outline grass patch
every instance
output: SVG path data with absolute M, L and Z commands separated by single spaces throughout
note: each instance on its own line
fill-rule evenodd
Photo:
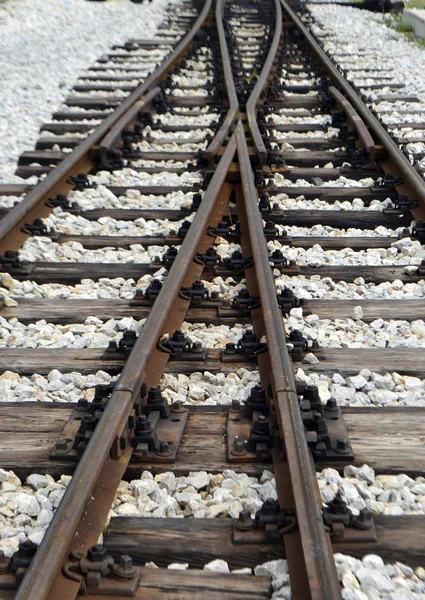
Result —
M 404 35 L 409 41 L 417 44 L 425 48 L 425 39 L 417 37 L 414 33 L 411 26 L 402 22 L 402 16 L 396 13 L 392 13 L 383 17 L 383 24 L 392 29 Z M 421 2 L 425 6 L 425 0 L 413 0 L 413 2 Z M 406 4 L 407 8 L 411 8 L 411 6 Z
M 425 0 L 409 0 L 405 1 L 405 7 L 408 9 L 425 9 Z

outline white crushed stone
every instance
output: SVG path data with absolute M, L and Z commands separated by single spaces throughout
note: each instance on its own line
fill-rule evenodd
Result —
M 365 250 L 355 250 L 349 247 L 338 250 L 325 250 L 318 244 L 314 244 L 311 248 L 290 247 L 276 240 L 272 240 L 267 243 L 270 253 L 279 248 L 289 260 L 294 260 L 299 265 L 305 265 L 317 267 L 324 265 L 360 265 L 377 266 L 381 265 L 386 266 L 411 266 L 414 272 L 425 256 L 425 249 L 419 241 L 413 240 L 408 237 L 406 237 L 393 242 L 390 247 L 384 248 L 369 248 Z
M 181 175 L 165 171 L 161 173 L 151 174 L 141 171 L 136 171 L 126 166 L 125 168 L 111 172 L 105 171 L 98 171 L 96 174 L 87 176 L 91 185 L 99 185 L 130 186 L 134 185 L 155 187 L 156 186 L 190 186 L 201 181 L 203 176 L 201 172 L 196 171 L 190 172 L 186 172 Z M 185 150 L 180 146 L 175 145 L 177 152 Z M 159 147 L 166 151 L 166 145 L 160 145 Z M 140 142 L 144 144 L 148 142 Z
M 118 220 L 108 216 L 102 217 L 96 221 L 91 221 L 81 216 L 76 215 L 64 211 L 60 208 L 55 208 L 49 216 L 42 220 L 47 227 L 49 232 L 54 231 L 69 235 L 136 236 L 167 236 L 171 234 L 177 235 L 179 229 L 184 221 L 188 221 L 192 222 L 196 213 L 188 214 L 185 218 L 178 221 L 170 221 L 167 219 L 154 219 L 147 220 L 141 217 L 132 221 Z
M 4 402 L 24 402 L 31 401 L 54 402 L 76 402 L 80 399 L 92 400 L 94 396 L 95 386 L 109 384 L 114 381 L 114 377 L 102 370 L 92 374 L 86 375 L 76 372 L 62 373 L 55 368 L 45 376 L 37 373 L 27 376 L 22 376 L 12 371 L 5 371 L 0 376 L 0 399 Z
M 290 331 L 296 329 L 301 331 L 307 340 L 316 341 L 323 348 L 420 348 L 425 347 L 425 322 L 420 319 L 411 322 L 404 320 L 386 320 L 379 318 L 370 323 L 366 323 L 360 320 L 348 319 L 322 319 L 314 314 L 303 317 L 303 308 L 295 308 L 290 311 L 290 316 L 285 319 L 285 327 Z
M 311 372 L 304 372 L 302 368 L 298 368 L 296 375 L 296 379 L 310 385 L 317 386 L 321 400 L 324 404 L 331 398 L 336 400 L 339 406 L 366 407 L 398 406 L 419 407 L 425 407 L 425 379 L 406 375 L 402 375 L 396 372 L 391 372 L 380 374 L 367 369 L 363 369 L 353 376 L 345 377 L 338 373 L 330 375 Z
M 138 321 L 131 317 L 125 317 L 121 319 L 111 319 L 104 321 L 94 316 L 88 318 L 82 323 L 73 323 L 64 325 L 49 323 L 44 319 L 28 324 L 24 324 L 14 317 L 9 319 L 0 316 L 0 347 L 45 348 L 102 348 L 107 346 L 110 341 L 119 341 L 125 330 L 131 330 L 139 334 L 146 319 L 142 319 Z M 237 324 L 231 327 L 226 325 L 215 326 L 204 323 L 190 323 L 183 322 L 181 328 L 193 342 L 199 341 L 206 347 L 221 348 L 228 342 L 237 342 L 249 326 Z
M 342 200 L 331 203 L 318 199 L 307 199 L 302 195 L 295 198 L 290 198 L 285 194 L 275 194 L 270 199 L 272 204 L 277 203 L 280 209 L 291 210 L 318 210 L 341 211 L 361 210 L 370 211 L 381 211 L 385 208 L 392 208 L 394 203 L 389 199 L 382 201 L 375 199 L 371 201 L 368 206 L 361 198 L 355 198 L 351 201 L 347 200 Z
M 291 289 L 297 297 L 307 299 L 404 299 L 416 299 L 423 298 L 425 294 L 425 280 L 420 280 L 416 283 L 404 283 L 400 280 L 395 280 L 391 282 L 383 282 L 379 284 L 369 283 L 365 283 L 364 278 L 356 278 L 353 282 L 335 281 L 328 277 L 322 277 L 319 275 L 314 275 L 310 277 L 302 276 L 298 276 L 290 277 L 275 270 L 275 281 L 277 289 L 280 290 L 286 287 Z
M 82 210 L 107 209 L 115 208 L 126 209 L 180 209 L 183 207 L 190 208 L 193 197 L 193 192 L 174 191 L 164 196 L 158 195 L 142 195 L 139 190 L 128 189 L 125 194 L 118 197 L 113 194 L 105 185 L 100 185 L 96 188 L 88 188 L 82 191 L 71 191 L 67 198 L 71 202 L 76 202 Z
M 166 0 L 155 0 L 142 8 L 136 4 L 125 2 L 92 3 L 81 0 L 71 0 L 63 5 L 51 0 L 36 5 L 30 0 L 23 0 L 19 2 L 5 2 L 0 7 L 0 35 L 1 43 L 0 64 L 2 76 L 0 119 L 1 157 L 0 175 L 2 179 L 8 182 L 16 166 L 16 160 L 21 152 L 32 148 L 37 137 L 39 127 L 61 103 L 80 72 L 114 44 L 123 43 L 132 37 L 140 37 L 141 30 L 145 38 L 153 38 L 170 2 Z M 51 35 L 59 31 L 61 35 Z

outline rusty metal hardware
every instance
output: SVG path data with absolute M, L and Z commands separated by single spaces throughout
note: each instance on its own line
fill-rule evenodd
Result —
M 239 362 L 242 360 L 251 361 L 256 360 L 257 355 L 266 351 L 267 349 L 267 344 L 261 342 L 259 337 L 254 334 L 252 330 L 247 330 L 236 344 L 232 342 L 231 343 L 227 343 L 225 348 L 221 353 L 221 362 Z
M 260 301 L 258 296 L 251 296 L 248 289 L 244 288 L 245 289 L 240 290 L 237 297 L 232 299 L 231 305 L 233 309 L 238 311 L 241 315 L 246 315 L 250 313 L 250 311 L 260 306 Z
M 425 221 L 418 220 L 412 228 L 411 235 L 416 239 L 422 244 L 425 243 Z
M 187 220 L 185 220 L 180 227 L 178 231 L 178 236 L 180 239 L 184 239 L 184 238 L 187 234 L 191 225 L 191 222 Z
M 278 230 L 274 222 L 272 221 L 266 221 L 266 223 L 264 227 L 263 228 L 264 235 L 269 238 L 271 237 L 273 238 L 278 236 Z M 284 231 L 281 235 L 280 237 L 287 237 L 286 231 Z
M 190 307 L 214 308 L 220 305 L 221 301 L 219 293 L 215 291 L 209 294 L 208 290 L 200 279 L 193 282 L 191 287 L 183 287 L 178 295 L 186 300 L 190 300 Z
M 297 521 L 294 509 L 282 509 L 276 499 L 268 498 L 256 513 L 254 520 L 251 516 L 250 511 L 246 510 L 242 511 L 237 520 L 234 520 L 232 541 L 236 544 L 244 544 L 248 543 L 253 544 L 282 544 L 283 536 L 295 530 L 297 526 Z
M 339 493 L 337 493 L 332 501 L 322 509 L 324 523 L 331 537 L 332 543 L 345 542 L 375 542 L 377 538 L 375 526 L 371 512 L 365 508 L 356 516 L 353 514 Z
M 240 222 L 236 221 L 232 228 L 231 224 L 226 221 L 222 220 L 217 226 L 208 228 L 209 235 L 222 237 L 232 242 L 238 243 L 240 240 L 241 231 L 240 230 Z
M 258 205 L 260 212 L 266 212 L 266 213 L 270 212 L 271 208 L 270 198 L 268 193 L 264 193 L 260 195 L 260 201 Z
M 199 264 L 204 264 L 208 268 L 212 268 L 216 266 L 220 261 L 220 257 L 216 250 L 214 246 L 212 246 L 207 249 L 205 253 L 197 252 L 193 260 Z
M 156 262 L 162 262 L 167 268 L 171 266 L 173 263 L 177 255 L 178 251 L 176 247 L 174 246 L 170 246 L 164 254 L 161 261 L 160 257 L 156 259 Z
M 294 361 L 298 361 L 302 359 L 304 353 L 308 351 L 308 343 L 307 339 L 303 336 L 301 331 L 295 329 L 290 332 L 290 336 L 286 338 L 286 342 L 291 346 L 290 352 L 292 357 Z
M 133 566 L 131 557 L 127 555 L 121 555 L 117 565 L 112 556 L 108 555 L 106 549 L 100 544 L 96 544 L 88 549 L 87 553 L 77 552 L 71 552 L 70 561 L 65 564 L 62 571 L 65 577 L 81 584 L 79 592 L 82 596 L 91 595 L 134 597 L 141 578 L 141 568 Z
M 193 195 L 193 197 L 191 207 L 191 212 L 197 211 L 202 201 L 202 195 L 199 193 L 197 193 Z
M 270 449 L 274 446 L 274 441 L 269 428 L 269 409 L 265 392 L 262 387 L 258 385 L 251 392 L 250 396 L 245 404 L 241 405 L 239 401 L 233 400 L 231 409 L 228 414 L 227 425 L 227 460 L 230 462 L 255 462 L 268 460 L 271 458 Z
M 231 257 L 226 257 L 220 260 L 220 268 L 226 270 L 234 272 L 241 272 L 252 265 L 253 263 L 252 257 L 244 257 L 241 251 L 237 250 L 232 253 Z
M 158 404 L 157 406 L 151 404 L 143 408 L 146 413 L 140 416 L 136 421 L 135 434 L 131 442 L 134 449 L 132 459 L 141 462 L 159 462 L 170 463 L 175 461 L 187 421 L 189 414 L 189 410 L 185 408 L 182 402 L 177 401 L 165 410 L 161 410 L 162 406 Z
M 284 269 L 287 268 L 291 269 L 292 272 L 298 269 L 294 260 L 289 260 L 285 257 L 280 249 L 276 249 L 269 255 L 269 261 L 272 267 Z
M 130 306 L 150 306 L 154 303 L 162 288 L 162 282 L 158 279 L 153 279 L 149 284 L 149 285 L 145 292 L 137 289 L 133 298 L 129 303 Z
M 135 331 L 129 330 L 125 330 L 122 337 L 118 343 L 115 341 L 110 341 L 101 359 L 108 360 L 112 360 L 123 359 L 129 356 L 137 340 L 137 335 Z
M 331 460 L 343 461 L 345 462 L 354 460 L 354 456 L 348 433 L 345 424 L 341 409 L 338 407 L 335 399 L 329 399 L 325 406 L 320 399 L 318 388 L 315 386 L 309 385 L 297 387 L 297 393 L 301 393 L 300 405 L 303 421 L 305 427 L 307 440 L 308 445 L 312 453 L 313 459 L 317 462 Z
M 19 258 L 18 252 L 13 250 L 6 250 L 4 254 L 0 256 L 0 263 L 6 271 L 10 272 L 14 269 L 18 269 L 21 268 L 22 264 Z
M 70 176 L 67 181 L 69 183 L 73 184 L 76 191 L 82 191 L 86 188 L 90 186 L 88 178 L 86 174 L 84 173 L 80 173 L 76 176 Z
M 77 203 L 73 202 L 73 203 L 70 202 L 65 194 L 58 194 L 55 198 L 50 198 L 46 201 L 46 205 L 50 207 L 59 207 L 67 211 L 71 210 L 77 212 L 79 208 Z
M 43 222 L 41 218 L 37 218 L 31 223 L 27 223 L 22 227 L 22 231 L 31 235 L 36 236 L 41 236 L 46 235 L 48 231 L 46 226 Z
M 25 574 L 26 570 L 30 564 L 37 550 L 37 545 L 29 540 L 20 543 L 18 550 L 14 553 L 10 559 L 5 557 L 4 552 L 0 550 L 0 590 L 17 590 Z
M 305 305 L 305 299 L 300 299 L 294 295 L 293 291 L 289 288 L 284 287 L 277 296 L 278 303 L 281 309 L 283 314 L 289 314 L 293 307 L 294 308 L 301 307 Z
M 396 186 L 402 185 L 403 181 L 401 178 L 396 178 L 390 173 L 385 173 L 383 177 L 378 177 L 370 187 L 371 191 L 386 189 L 384 190 L 393 191 Z
M 158 342 L 158 349 L 163 352 L 170 354 L 170 360 L 205 361 L 207 357 L 207 349 L 203 347 L 200 342 L 193 342 L 180 330 L 175 330 L 171 336 L 168 339 Z
M 394 208 L 384 208 L 382 212 L 387 215 L 400 215 L 398 214 L 406 215 L 413 219 L 411 213 L 411 209 L 416 207 L 418 204 L 418 200 L 409 200 L 407 196 L 401 193 L 398 197 L 393 200 Z

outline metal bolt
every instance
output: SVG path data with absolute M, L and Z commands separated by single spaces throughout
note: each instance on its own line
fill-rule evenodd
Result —
M 359 515 L 353 518 L 353 524 L 354 528 L 362 530 L 367 530 L 373 528 L 373 520 L 371 511 L 364 509 L 360 511 Z
M 254 528 L 254 522 L 248 509 L 244 509 L 246 510 L 241 511 L 237 520 L 235 524 L 235 528 L 238 530 L 242 531 L 246 531 L 250 530 Z
M 184 412 L 184 404 L 182 400 L 178 400 L 173 402 L 171 409 L 172 412 Z
M 58 441 L 57 439 L 55 446 L 55 450 L 58 452 L 63 452 L 67 451 L 68 447 L 68 443 L 66 439 L 59 439 Z
M 241 404 L 239 400 L 233 399 L 232 398 L 231 410 L 234 411 L 240 411 L 241 407 Z
M 336 441 L 335 451 L 338 453 L 348 453 L 350 450 L 350 444 L 348 440 L 339 438 Z

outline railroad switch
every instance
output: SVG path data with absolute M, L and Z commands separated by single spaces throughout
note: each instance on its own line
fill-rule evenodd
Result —
M 268 498 L 256 513 L 254 518 L 252 518 L 249 510 L 242 511 L 239 516 L 234 522 L 232 540 L 234 544 L 282 544 L 282 536 L 283 536 L 295 530 L 297 526 L 297 521 L 294 509 L 282 509 L 276 499 L 272 498 Z
M 267 344 L 262 342 L 258 336 L 254 334 L 252 330 L 247 330 L 242 336 L 236 344 L 232 342 L 226 344 L 225 348 L 221 353 L 221 361 L 226 363 L 230 362 L 251 361 L 256 361 L 257 355 L 267 351 Z
M 3 551 L 0 550 L 0 590 L 17 590 L 23 578 L 28 567 L 29 567 L 37 549 L 37 545 L 30 540 L 26 540 L 20 543 L 18 549 L 10 558 L 6 558 Z
M 166 339 L 159 341 L 157 346 L 160 351 L 168 353 L 170 356 L 170 360 L 189 361 L 205 361 L 207 357 L 207 349 L 203 347 L 200 342 L 193 342 L 180 330 L 175 330 L 171 336 Z
M 375 525 L 370 511 L 366 509 L 361 510 L 357 516 L 353 514 L 347 504 L 338 492 L 332 501 L 322 509 L 324 523 L 333 544 L 340 542 L 348 543 L 355 542 L 376 542 L 377 540 Z
M 123 596 L 127 597 L 135 596 L 141 577 L 141 568 L 133 566 L 131 557 L 127 555 L 121 555 L 118 564 L 100 543 L 89 548 L 86 554 L 79 552 L 73 552 L 69 555 L 70 560 L 64 566 L 62 572 L 65 577 L 74 581 L 80 582 L 80 595 Z

